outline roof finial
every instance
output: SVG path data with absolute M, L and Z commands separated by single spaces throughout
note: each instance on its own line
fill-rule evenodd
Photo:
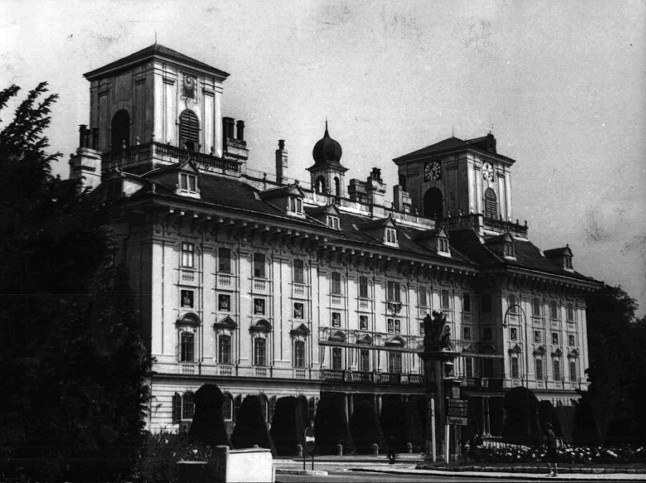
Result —
M 157 44 L 157 31 L 155 31 L 155 42 L 153 43 Z
M 328 121 L 326 116 L 325 125 L 325 132 L 328 133 Z
M 456 137 L 454 135 L 454 126 L 452 126 L 452 137 Z

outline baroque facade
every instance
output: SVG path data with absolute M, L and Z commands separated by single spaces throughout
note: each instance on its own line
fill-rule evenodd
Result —
M 70 161 L 71 177 L 81 178 L 96 194 L 115 200 L 114 230 L 121 260 L 127 264 L 141 317 L 141 325 L 154 361 L 151 379 L 152 397 L 148 426 L 151 430 L 177 430 L 190 421 L 194 410 L 192 395 L 203 383 L 216 383 L 226 395 L 223 416 L 231 432 L 240 403 L 248 395 L 260 395 L 269 424 L 277 397 L 303 396 L 313 416 L 320 396 L 328 392 L 345 394 L 346 417 L 351 417 L 355 401 L 369 399 L 378 410 L 395 400 L 424 400 L 422 352 L 423 318 L 433 310 L 446 313 L 457 350 L 456 370 L 473 419 L 483 434 L 501 434 L 504 392 L 519 385 L 530 388 L 540 398 L 568 406 L 577 389 L 586 387 L 587 346 L 584 295 L 599 283 L 574 271 L 570 247 L 541 251 L 529 241 L 527 224 L 512 220 L 511 174 L 514 160 L 498 153 L 494 135 L 470 140 L 450 138 L 393 160 L 399 168 L 399 184 L 392 189 L 393 203 L 385 201 L 386 187 L 376 167 L 366 180 L 351 179 L 346 186 L 341 145 L 326 131 L 314 147 L 309 183 L 287 177 L 289 160 L 284 140 L 277 141 L 275 174 L 256 174 L 246 146 L 244 122 L 222 116 L 223 85 L 229 74 L 163 46 L 156 44 L 84 75 L 90 83 L 90 127 L 81 125 L 79 148 Z

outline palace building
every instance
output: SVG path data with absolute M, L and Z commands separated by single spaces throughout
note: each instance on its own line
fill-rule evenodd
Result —
M 394 159 L 399 171 L 399 184 L 392 188 L 392 203 L 385 200 L 387 187 L 376 167 L 365 180 L 345 178 L 352 173 L 343 164 L 341 143 L 333 139 L 327 125 L 313 149 L 308 182 L 293 179 L 285 141 L 277 141 L 275 174 L 258 176 L 245 142 L 245 123 L 223 115 L 225 72 L 163 46 L 156 44 L 84 75 L 90 83 L 90 122 L 80 127 L 79 148 L 70 160 L 70 175 L 114 202 L 114 230 L 121 260 L 128 266 L 144 333 L 154 364 L 150 382 L 152 394 L 148 426 L 151 430 L 180 430 L 194 416 L 193 393 L 205 383 L 216 383 L 225 395 L 224 418 L 231 432 L 242 400 L 249 395 L 261 396 L 268 424 L 277 399 L 286 396 L 304 397 L 312 415 L 324 393 L 344 393 L 346 417 L 351 418 L 356 400 L 370 400 L 378 411 L 394 401 L 424 399 L 422 352 L 423 318 L 433 310 L 445 312 L 457 350 L 456 373 L 471 413 L 483 435 L 501 433 L 505 392 L 517 386 L 529 387 L 539 398 L 568 406 L 587 385 L 584 373 L 588 359 L 584 295 L 600 284 L 576 271 L 569 246 L 542 251 L 530 241 L 528 224 L 514 220 L 511 183 L 514 160 L 497 152 L 494 134 L 466 141 L 452 137 Z

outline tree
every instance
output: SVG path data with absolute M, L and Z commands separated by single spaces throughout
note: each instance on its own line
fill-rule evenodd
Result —
M 64 180 L 51 176 L 51 163 L 60 157 L 59 153 L 47 154 L 48 140 L 43 134 L 50 121 L 49 112 L 57 96 L 48 94 L 46 83 L 41 83 L 17 106 L 13 118 L 0 129 L 0 231 L 0 295 L 0 379 L 4 383 L 0 395 L 0 457 L 5 467 L 0 472 L 18 472 L 11 464 L 15 458 L 30 457 L 31 465 L 23 465 L 23 472 L 40 479 L 72 478 L 76 475 L 107 477 L 127 473 L 137 455 L 143 434 L 143 421 L 147 400 L 145 381 L 149 364 L 138 330 L 138 319 L 124 268 L 112 265 L 113 250 L 107 225 L 109 211 L 73 180 Z M 0 91 L 0 112 L 19 94 L 19 87 L 13 86 Z
M 643 347 L 636 346 L 635 342 L 640 339 L 640 326 L 635 317 L 637 306 L 635 300 L 619 287 L 604 285 L 601 289 L 587 297 L 587 324 L 589 359 L 588 378 L 590 383 L 589 390 L 583 393 L 581 404 L 582 408 L 588 405 L 594 419 L 596 443 L 602 444 L 606 442 L 611 426 L 622 420 L 627 422 L 635 421 L 636 413 L 635 399 L 645 381 L 643 367 L 644 362 Z M 641 380 L 635 378 L 641 373 Z

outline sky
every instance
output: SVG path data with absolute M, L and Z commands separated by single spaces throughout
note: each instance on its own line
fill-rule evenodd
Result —
M 512 172 L 513 217 L 529 223 L 529 237 L 541 250 L 569 245 L 573 252 L 575 270 L 612 285 L 620 285 L 640 304 L 638 315 L 646 314 L 646 0 L 456 1 L 452 0 L 370 1 L 234 1 L 58 1 L 0 0 L 0 89 L 15 83 L 27 91 L 45 79 L 59 96 L 48 133 L 53 151 L 65 153 L 53 171 L 67 177 L 69 156 L 77 147 L 79 125 L 89 122 L 89 85 L 82 74 L 157 42 L 232 74 L 224 83 L 224 114 L 246 122 L 245 136 L 250 150 L 249 168 L 273 173 L 277 139 L 284 139 L 289 153 L 289 177 L 308 181 L 312 147 L 322 137 L 327 119 L 330 135 L 342 145 L 346 179 L 365 179 L 373 166 L 381 168 L 390 198 L 398 174 L 392 159 L 452 136 L 467 139 L 494 133 L 499 153 L 517 160 Z

